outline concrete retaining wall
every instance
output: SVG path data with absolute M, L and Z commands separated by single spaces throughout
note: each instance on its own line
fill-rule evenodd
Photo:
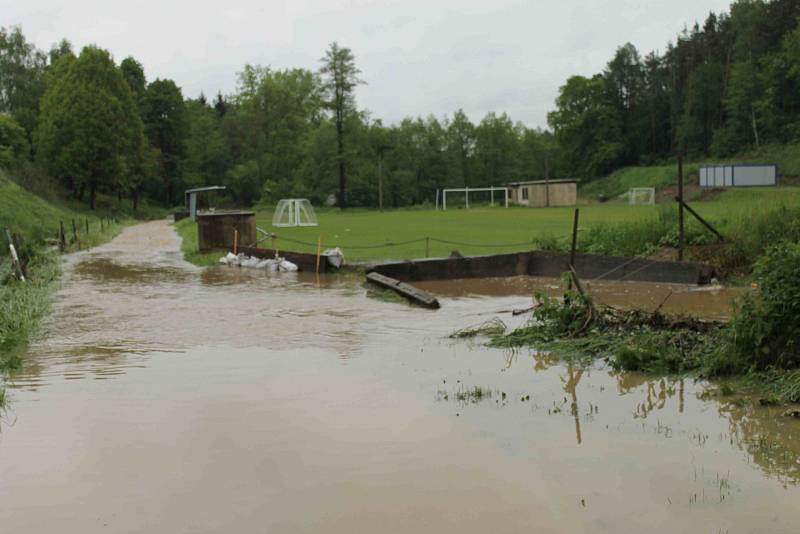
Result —
M 370 267 L 367 272 L 376 272 L 405 282 L 467 278 L 502 277 L 526 275 L 531 276 L 558 277 L 568 269 L 570 254 L 550 252 L 535 251 L 510 254 L 459 258 L 433 259 L 386 263 Z M 576 259 L 576 270 L 580 278 L 588 281 L 603 276 L 603 280 L 622 280 L 667 283 L 696 284 L 708 284 L 715 273 L 709 265 L 687 262 L 668 262 L 584 254 L 577 254 Z

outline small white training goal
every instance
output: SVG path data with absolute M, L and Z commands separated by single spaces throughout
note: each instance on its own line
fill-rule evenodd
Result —
M 305 199 L 283 199 L 278 202 L 273 216 L 272 225 L 278 227 L 317 226 L 318 222 L 315 212 L 309 200 Z
M 448 194 L 450 194 L 452 199 L 454 195 L 463 202 L 466 209 L 470 208 L 470 194 L 474 200 L 477 195 L 481 198 L 476 204 L 486 204 L 493 206 L 499 203 L 508 209 L 509 201 L 509 189 L 505 187 L 486 187 L 482 188 L 454 188 L 441 190 L 441 210 L 447 210 Z M 437 188 L 436 195 L 436 210 L 440 208 L 439 196 L 440 192 Z
M 655 188 L 631 188 L 628 193 L 629 205 L 651 205 L 655 204 Z

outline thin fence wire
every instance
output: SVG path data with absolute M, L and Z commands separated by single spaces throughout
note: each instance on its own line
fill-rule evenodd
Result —
M 425 242 L 467 247 L 484 248 L 510 248 L 529 247 L 535 244 L 535 240 L 512 243 L 474 243 L 441 239 L 432 237 L 428 237 L 396 242 L 389 241 L 381 244 L 359 245 L 335 244 L 322 244 L 273 235 L 274 240 L 312 247 L 332 248 L 337 247 L 353 250 L 371 250 L 400 247 Z M 594 282 L 600 281 L 637 261 L 647 260 L 646 256 L 638 255 L 631 258 L 589 281 Z M 623 280 L 652 266 L 651 262 L 645 264 L 621 276 L 618 280 Z
M 460 246 L 464 246 L 480 248 L 508 248 L 530 246 L 534 244 L 534 240 L 517 243 L 472 243 L 448 240 L 431 237 L 426 237 L 403 241 L 395 242 L 389 241 L 381 244 L 361 245 L 333 244 L 320 244 L 324 248 L 339 247 L 344 249 L 357 250 L 365 250 L 400 247 L 418 243 L 428 242 Z M 317 247 L 319 243 L 315 243 L 275 235 L 274 238 L 279 241 L 283 241 L 306 246 Z

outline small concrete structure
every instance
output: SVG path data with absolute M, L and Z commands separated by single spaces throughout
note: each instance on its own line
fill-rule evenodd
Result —
M 577 202 L 577 180 L 567 179 L 560 180 L 518 182 L 507 184 L 511 194 L 511 203 L 531 207 L 557 207 L 574 206 Z
M 217 249 L 234 250 L 235 235 L 238 231 L 238 247 L 255 246 L 257 240 L 255 212 L 245 211 L 210 211 L 197 213 L 196 217 L 198 229 L 198 247 L 201 252 L 205 252 Z

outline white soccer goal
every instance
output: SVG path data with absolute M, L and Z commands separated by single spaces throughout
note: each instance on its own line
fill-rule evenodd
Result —
M 631 188 L 628 193 L 629 205 L 651 205 L 655 204 L 655 188 Z
M 474 195 L 479 194 L 484 200 L 489 200 L 490 205 L 495 206 L 495 201 L 503 203 L 504 207 L 508 208 L 509 202 L 509 192 L 508 188 L 502 187 L 490 187 L 486 188 L 460 188 L 442 189 L 441 194 L 442 201 L 441 206 L 442 210 L 447 210 L 447 197 L 448 193 L 452 194 L 457 193 L 463 194 L 465 207 L 470 209 L 470 194 Z M 439 192 L 437 189 L 436 206 L 439 210 Z
M 272 225 L 278 227 L 317 226 L 318 222 L 315 212 L 309 200 L 305 199 L 283 199 L 278 202 L 273 216 Z

